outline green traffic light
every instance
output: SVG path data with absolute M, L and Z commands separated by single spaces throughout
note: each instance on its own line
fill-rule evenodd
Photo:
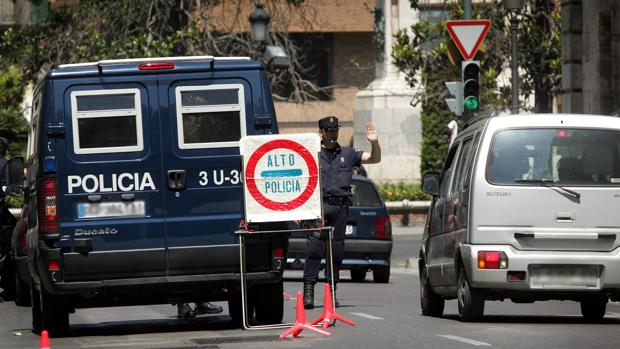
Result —
M 472 111 L 477 110 L 479 106 L 479 102 L 476 98 L 472 97 L 469 97 L 471 98 L 467 98 L 464 102 L 464 105 L 466 109 Z

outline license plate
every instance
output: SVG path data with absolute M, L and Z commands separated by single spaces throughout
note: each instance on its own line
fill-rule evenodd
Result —
M 90 203 L 79 203 L 77 206 L 78 218 L 92 218 L 115 217 L 134 217 L 145 216 L 145 202 L 140 200 L 139 201 L 123 202 L 112 202 Z
M 530 283 L 532 288 L 600 288 L 600 270 L 598 266 L 577 266 L 545 265 L 543 266 L 532 266 L 530 274 Z
M 347 225 L 345 231 L 345 235 L 353 235 L 355 231 L 355 227 L 351 225 Z

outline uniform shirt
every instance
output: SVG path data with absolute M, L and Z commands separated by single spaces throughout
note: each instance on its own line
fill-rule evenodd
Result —
M 353 168 L 361 166 L 361 163 L 363 151 L 357 150 L 351 147 L 342 147 L 339 144 L 333 151 L 329 151 L 324 148 L 321 149 L 320 160 L 322 187 L 323 197 L 337 196 L 338 197 L 352 197 L 351 186 Z

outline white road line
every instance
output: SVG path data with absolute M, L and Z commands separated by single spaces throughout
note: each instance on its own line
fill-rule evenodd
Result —
M 474 340 L 462 337 L 450 335 L 437 335 L 440 337 L 460 342 L 472 345 L 479 346 L 491 346 L 491 344 Z
M 369 319 L 374 320 L 384 320 L 384 318 L 379 317 L 372 315 L 364 313 L 355 312 L 353 313 L 349 313 L 352 315 L 358 316 L 360 317 Z
M 606 315 L 604 316 L 609 317 L 620 317 L 620 313 L 610 312 L 606 312 Z

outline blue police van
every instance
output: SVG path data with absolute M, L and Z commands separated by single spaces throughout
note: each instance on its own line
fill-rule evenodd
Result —
M 241 324 L 241 300 L 239 288 L 239 239 L 235 233 L 243 217 L 241 159 L 237 141 L 245 135 L 270 134 L 279 132 L 266 72 L 261 64 L 248 58 L 201 56 L 114 60 L 62 65 L 51 71 L 35 89 L 27 155 L 26 200 L 29 214 L 27 236 L 29 250 L 27 259 L 32 299 L 33 328 L 36 333 L 46 328 L 52 335 L 61 335 L 69 329 L 69 314 L 76 308 L 228 300 L 232 321 Z M 247 274 L 250 306 L 259 324 L 279 323 L 282 318 L 282 272 L 288 245 L 287 235 L 262 235 L 247 241 Z

